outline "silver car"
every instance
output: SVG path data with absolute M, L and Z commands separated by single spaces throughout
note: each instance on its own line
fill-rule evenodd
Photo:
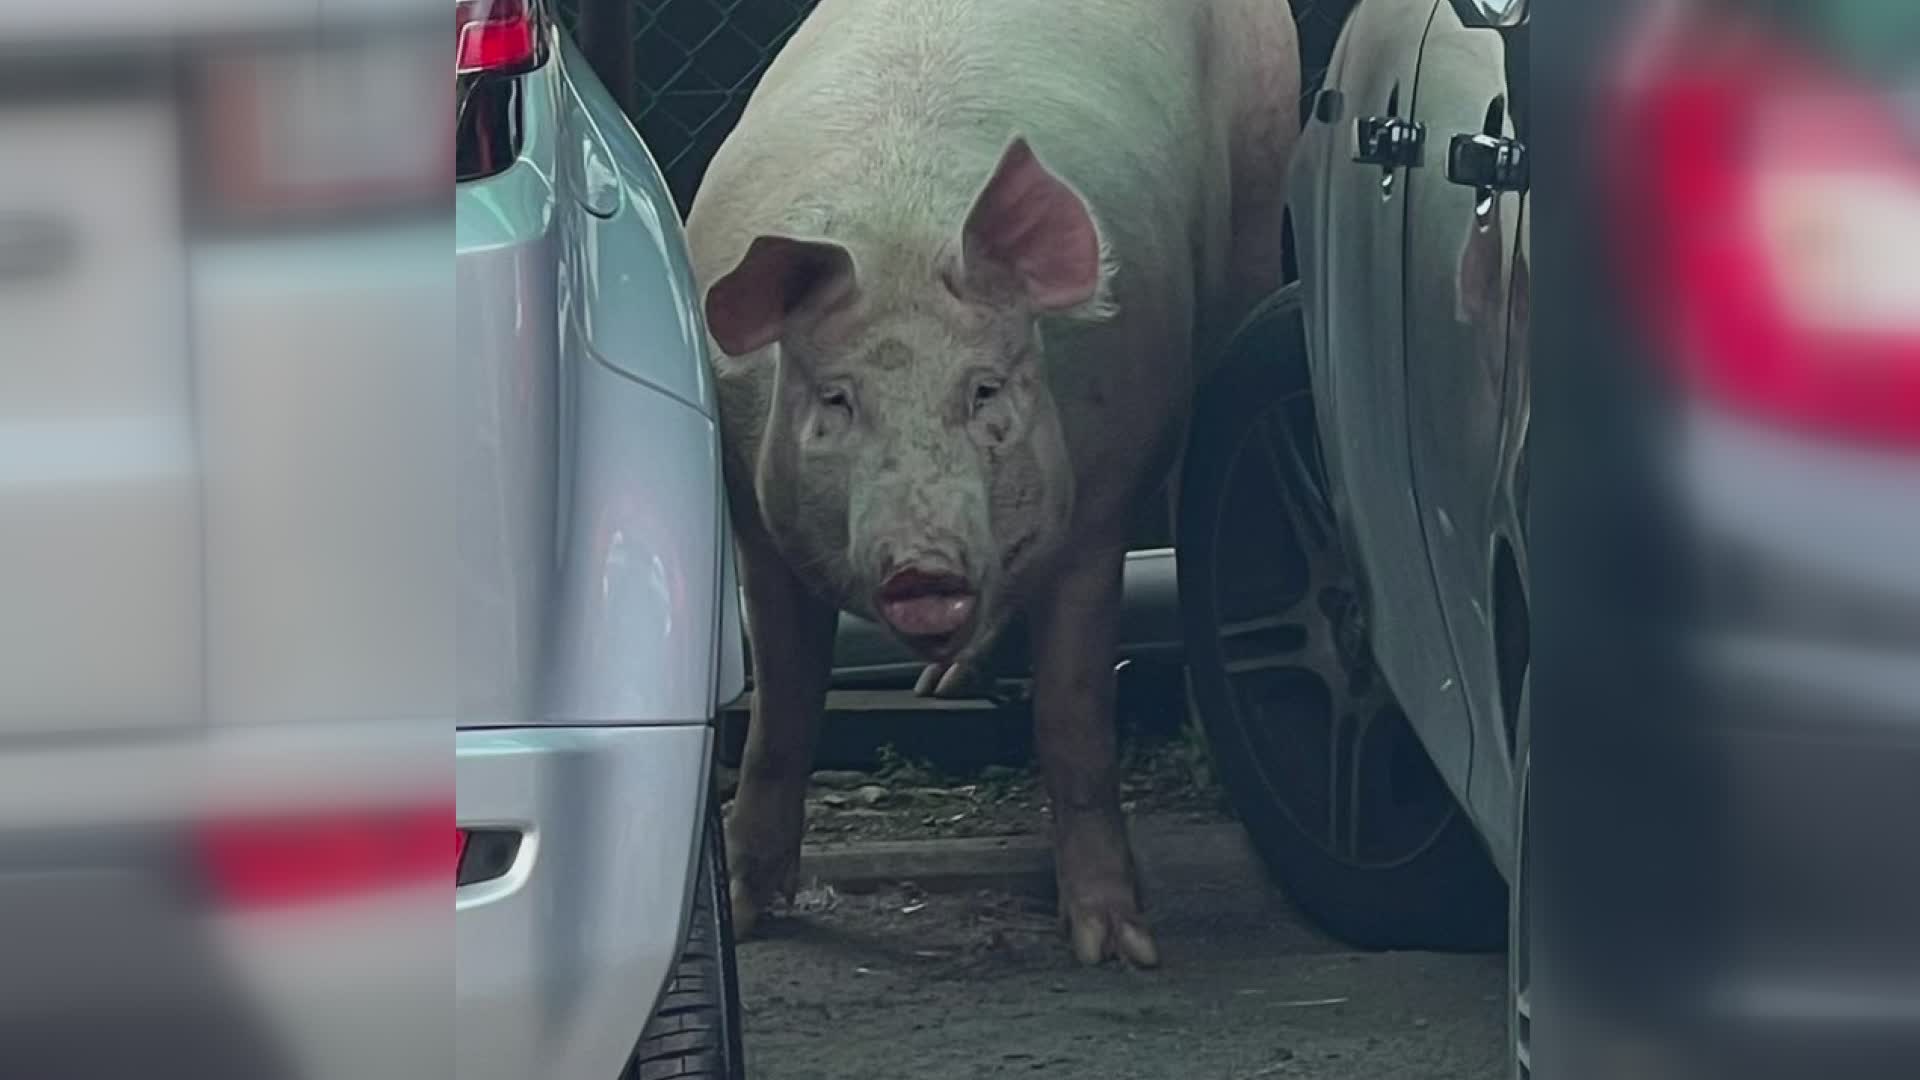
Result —
M 676 211 L 652 156 L 578 50 L 537 0 L 458 4 L 457 318 L 461 720 L 458 736 L 457 1075 L 466 1080 L 548 1077 L 739 1077 L 740 1039 L 724 857 L 710 766 L 718 707 L 743 688 L 742 646 L 704 325 Z
M 78 0 L 0 10 L 0 576 L 0 1076 L 61 1080 L 121 1075 L 242 1080 L 359 1080 L 370 1077 L 737 1077 L 737 1009 L 709 774 L 716 702 L 738 693 L 743 663 L 702 329 L 675 215 L 649 153 L 538 3 L 458 4 L 459 79 L 449 78 L 445 0 Z
M 0 1076 L 61 1080 L 127 1074 L 270 1080 L 447 1075 L 450 930 L 454 617 L 452 415 L 451 131 L 445 6 L 414 1 L 199 0 L 184 4 L 81 0 L 0 6 L 0 567 Z

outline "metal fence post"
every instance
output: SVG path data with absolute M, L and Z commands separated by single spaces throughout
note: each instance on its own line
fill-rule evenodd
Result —
M 636 118 L 638 89 L 634 75 L 634 0 L 580 0 L 576 36 L 576 41 L 589 63 L 623 111 Z

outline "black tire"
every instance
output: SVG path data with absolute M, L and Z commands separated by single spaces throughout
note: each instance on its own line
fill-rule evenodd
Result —
M 1219 372 L 1200 392 L 1182 469 L 1178 515 L 1179 587 L 1192 701 L 1224 785 L 1264 862 L 1297 907 L 1327 933 L 1362 948 L 1486 951 L 1506 944 L 1507 888 L 1371 660 L 1359 587 L 1341 548 L 1314 424 L 1297 285 L 1273 296 L 1237 335 Z M 1383 835 L 1363 843 L 1362 824 Z
M 703 853 L 685 944 L 672 978 L 646 1026 L 621 1080 L 742 1080 L 744 1073 L 740 1019 L 741 1014 L 723 830 L 716 801 L 709 806 L 702 845 Z

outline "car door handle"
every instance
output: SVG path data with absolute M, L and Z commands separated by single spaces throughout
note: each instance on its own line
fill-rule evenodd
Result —
M 1482 133 L 1457 135 L 1450 142 L 1447 163 L 1447 176 L 1452 183 L 1475 188 L 1483 194 L 1527 191 L 1531 179 L 1526 147 L 1516 139 Z
M 1422 163 L 1425 131 L 1424 126 L 1403 117 L 1390 115 L 1357 118 L 1355 122 L 1355 149 L 1353 160 L 1358 164 L 1373 165 L 1386 169 L 1418 167 Z

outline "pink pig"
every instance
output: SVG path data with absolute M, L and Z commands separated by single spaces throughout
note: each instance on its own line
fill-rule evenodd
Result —
M 795 888 L 807 788 L 840 609 L 878 620 L 931 664 L 922 692 L 956 691 L 1012 615 L 1026 613 L 1033 643 L 1036 744 L 1050 799 L 1061 909 L 1078 959 L 1155 966 L 1158 953 L 1142 915 L 1117 780 L 1113 672 L 1122 566 L 1135 506 L 1169 474 L 1206 356 L 1280 277 L 1284 178 L 1298 129 L 1299 59 L 1287 0 L 823 0 L 775 60 L 705 175 L 687 226 L 711 335 L 723 417 L 728 483 L 758 686 L 738 793 L 729 824 L 735 926 L 747 934 L 768 901 Z

